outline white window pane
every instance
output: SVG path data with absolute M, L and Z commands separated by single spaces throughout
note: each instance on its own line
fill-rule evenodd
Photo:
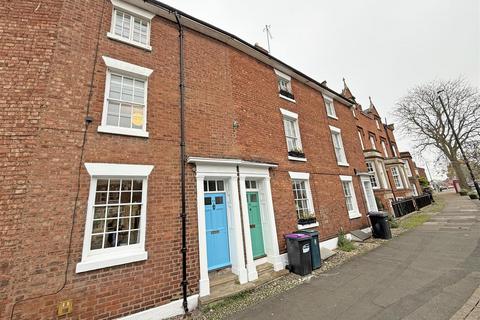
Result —
M 110 80 L 110 87 L 109 98 L 116 99 L 120 99 L 121 95 L 122 78 L 123 77 L 118 75 L 112 74 Z
M 124 77 L 123 80 L 122 92 L 121 99 L 125 101 L 132 101 L 133 99 L 133 86 L 134 80 L 131 78 Z
M 116 35 L 122 36 L 123 24 L 123 12 L 120 11 L 116 11 L 115 21 L 115 25 L 114 32 Z
M 126 38 L 130 38 L 130 32 L 131 16 L 127 14 L 124 13 L 123 23 L 122 28 L 122 37 Z
M 144 103 L 144 93 L 145 95 L 144 88 L 145 83 L 144 81 L 136 80 L 134 82 L 134 102 L 142 104 Z

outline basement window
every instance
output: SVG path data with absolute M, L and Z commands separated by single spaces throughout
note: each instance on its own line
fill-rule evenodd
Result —
M 112 0 L 113 10 L 111 28 L 107 35 L 110 38 L 116 40 L 138 47 L 151 51 L 152 47 L 150 45 L 150 38 L 151 20 L 154 16 L 154 14 L 134 6 L 128 3 L 118 0 Z

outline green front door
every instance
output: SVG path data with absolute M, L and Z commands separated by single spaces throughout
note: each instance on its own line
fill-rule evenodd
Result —
M 247 198 L 249 215 L 250 229 L 252 248 L 253 257 L 257 258 L 265 256 L 261 219 L 258 192 L 247 192 Z

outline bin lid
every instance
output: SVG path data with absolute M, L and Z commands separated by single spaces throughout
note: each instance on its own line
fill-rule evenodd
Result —
M 308 234 L 312 236 L 318 235 L 319 234 L 317 230 L 312 230 L 306 229 L 304 230 L 300 230 L 293 232 L 295 233 L 304 234 Z
M 371 211 L 373 212 L 368 212 L 368 216 L 381 217 L 388 217 L 388 214 L 387 213 L 382 211 L 377 212 L 375 211 Z
M 291 233 L 293 234 L 289 234 L 285 235 L 285 238 L 294 239 L 306 239 L 311 238 L 310 235 L 306 234 L 296 233 Z

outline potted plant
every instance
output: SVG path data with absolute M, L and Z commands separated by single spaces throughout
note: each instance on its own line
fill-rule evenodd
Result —
M 298 224 L 300 225 L 304 225 L 311 224 L 316 222 L 316 218 L 313 212 L 302 212 L 298 214 Z
M 288 152 L 289 156 L 300 158 L 305 158 L 305 155 L 302 149 L 298 147 L 296 147 L 294 148 Z

